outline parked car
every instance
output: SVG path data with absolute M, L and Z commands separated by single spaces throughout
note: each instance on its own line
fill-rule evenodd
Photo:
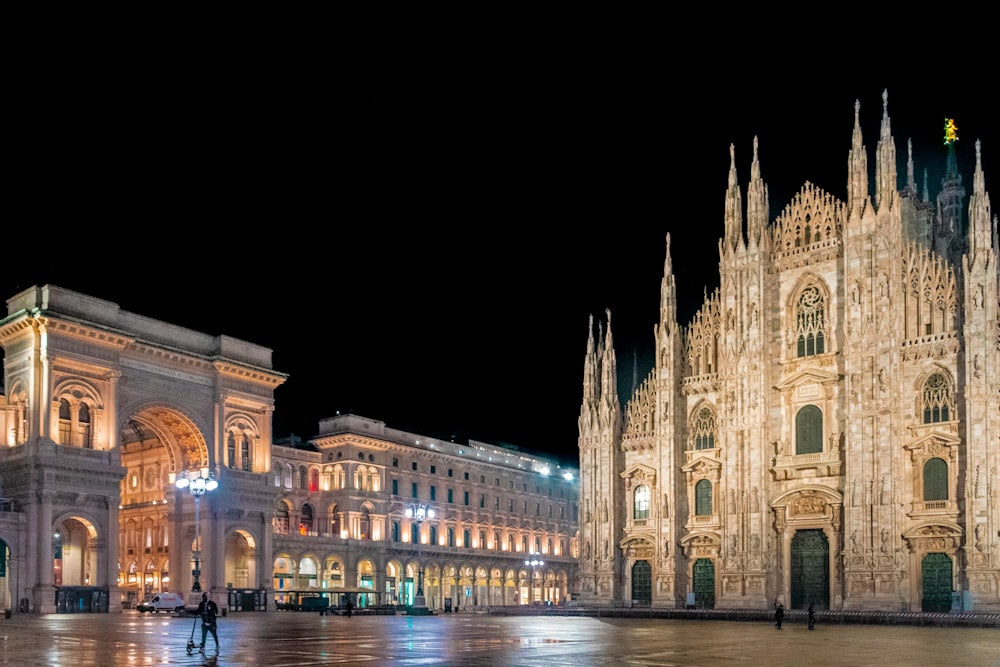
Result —
M 157 593 L 144 601 L 138 604 L 137 608 L 139 612 L 152 612 L 156 613 L 161 611 L 174 612 L 184 611 L 185 607 L 185 601 L 183 596 L 178 593 L 165 593 Z

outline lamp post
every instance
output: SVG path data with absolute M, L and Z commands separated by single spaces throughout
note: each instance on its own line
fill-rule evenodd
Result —
M 534 592 L 535 586 L 536 568 L 544 565 L 544 561 L 539 559 L 535 558 L 536 554 L 531 553 L 532 558 L 524 561 L 525 566 L 531 566 L 531 581 L 529 587 L 529 595 L 530 597 L 529 604 L 534 601 Z
M 195 520 L 196 534 L 193 552 L 193 559 L 194 563 L 192 592 L 201 592 L 200 575 L 200 555 L 201 551 L 199 506 L 201 497 L 218 487 L 218 481 L 214 479 L 214 474 L 206 467 L 199 470 L 189 471 L 183 471 L 179 474 L 175 484 L 178 489 L 188 488 L 193 497 L 195 505 Z
M 414 600 L 414 608 L 426 609 L 426 603 L 423 589 L 424 571 L 424 563 L 422 557 L 422 551 L 421 547 L 422 543 L 421 536 L 422 523 L 426 520 L 435 518 L 435 511 L 426 504 L 420 504 L 416 505 L 410 505 L 405 511 L 405 515 L 417 524 L 417 550 L 419 565 L 418 582 L 417 593 Z

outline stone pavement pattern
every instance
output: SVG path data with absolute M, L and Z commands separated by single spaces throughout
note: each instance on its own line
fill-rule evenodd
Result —
M 273 612 L 264 614 L 238 613 L 219 619 L 221 654 L 216 664 L 228 666 L 305 667 L 313 665 L 339 665 L 416 667 L 425 665 L 549 667 L 715 665 L 903 666 L 1000 667 L 1000 631 L 994 628 L 846 625 L 821 625 L 809 632 L 804 623 L 786 622 L 780 631 L 770 622 L 621 618 L 492 616 L 480 614 L 449 614 L 434 616 L 325 616 L 301 612 Z M 148 616 L 132 611 L 121 614 L 19 615 L 0 621 L 0 665 L 14 667 L 205 665 L 200 655 L 187 655 L 185 647 L 196 619 L 171 615 Z

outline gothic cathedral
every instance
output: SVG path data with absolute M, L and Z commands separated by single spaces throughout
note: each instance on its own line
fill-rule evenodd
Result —
M 968 204 L 952 142 L 947 142 L 946 170 L 936 202 L 916 187 L 910 143 L 905 187 L 897 189 L 897 155 L 884 92 L 873 195 L 856 102 L 845 202 L 807 182 L 773 223 L 768 221 L 768 197 L 755 141 L 745 218 L 732 147 L 723 237 L 719 242 L 720 284 L 685 327 L 677 324 L 676 289 L 667 234 L 654 367 L 621 408 L 610 316 L 588 335 L 579 430 L 581 485 L 579 601 L 584 605 L 745 608 L 771 607 L 911 611 L 1000 611 L 1000 320 L 997 218 L 991 215 L 979 143 Z

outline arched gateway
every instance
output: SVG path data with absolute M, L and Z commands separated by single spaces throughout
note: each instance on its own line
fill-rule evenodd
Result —
M 29 288 L 8 301 L 8 315 L 0 321 L 0 345 L 4 350 L 4 395 L 0 397 L 0 501 L 11 510 L 0 512 L 0 541 L 6 553 L 0 572 L 1 594 L 21 611 L 52 612 L 117 611 L 156 590 L 192 591 L 192 552 L 200 547 L 200 587 L 222 601 L 229 584 L 273 593 L 270 565 L 274 497 L 262 479 L 270 469 L 272 393 L 287 377 L 271 368 L 271 350 L 233 338 L 204 334 L 120 310 L 116 304 L 49 285 Z M 213 474 L 220 486 L 196 502 L 193 495 L 174 486 L 178 475 L 195 470 Z

